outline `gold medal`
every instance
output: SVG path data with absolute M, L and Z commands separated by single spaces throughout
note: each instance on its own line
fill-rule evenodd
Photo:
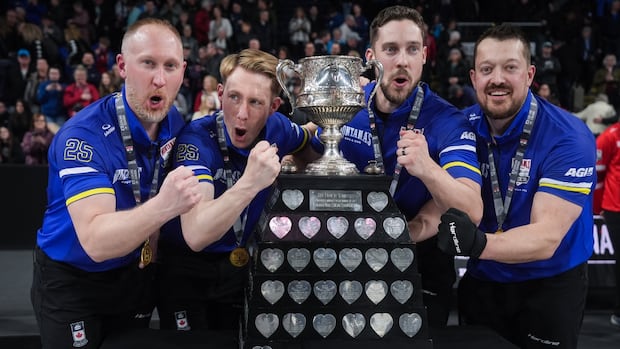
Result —
M 246 265 L 249 261 L 249 254 L 247 250 L 247 249 L 240 247 L 233 249 L 230 254 L 229 259 L 232 265 L 236 267 L 242 267 Z
M 153 256 L 153 252 L 149 243 L 149 239 L 147 239 L 144 244 L 141 250 L 140 257 L 140 263 L 141 267 L 145 267 L 149 264 L 151 263 Z

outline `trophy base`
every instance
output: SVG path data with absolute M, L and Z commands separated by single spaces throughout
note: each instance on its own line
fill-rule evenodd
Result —
M 305 174 L 311 175 L 322 176 L 327 176 L 331 175 L 340 176 L 351 176 L 360 174 L 357 167 L 352 163 L 345 159 L 341 157 L 331 158 L 323 157 L 307 165 L 305 170 Z

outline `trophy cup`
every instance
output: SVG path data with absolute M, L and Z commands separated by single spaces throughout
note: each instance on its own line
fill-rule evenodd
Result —
M 407 221 L 389 192 L 391 178 L 379 172 L 366 172 L 373 175 L 359 175 L 356 166 L 341 156 L 338 145 L 343 136 L 339 129 L 365 106 L 364 93 L 359 83 L 360 72 L 374 65 L 378 70 L 378 80 L 384 75 L 380 62 L 371 61 L 363 68 L 361 58 L 346 56 L 317 56 L 303 59 L 296 65 L 290 60 L 281 61 L 277 68 L 278 81 L 284 87 L 287 75 L 292 71 L 301 77 L 302 90 L 295 103 L 287 92 L 292 105 L 307 113 L 311 120 L 323 128 L 321 137 L 326 149 L 322 157 L 307 168 L 304 174 L 280 172 L 256 227 L 252 244 L 244 308 L 239 335 L 239 349 L 290 349 L 303 347 L 329 349 L 378 347 L 432 349 L 433 345 L 428 326 L 426 310 L 423 303 L 421 278 L 418 272 L 415 244 L 410 237 Z
M 340 130 L 341 126 L 352 119 L 359 110 L 365 107 L 364 92 L 360 85 L 359 78 L 362 72 L 376 66 L 378 73 L 377 81 L 381 81 L 383 74 L 383 68 L 380 62 L 372 60 L 363 66 L 361 58 L 349 56 L 314 56 L 301 59 L 298 65 L 289 60 L 284 60 L 279 63 L 276 70 L 277 79 L 291 103 L 293 109 L 298 108 L 308 114 L 311 121 L 324 129 L 320 137 L 325 145 L 325 150 L 321 158 L 309 164 L 304 173 L 312 175 L 352 175 L 359 174 L 356 166 L 341 156 L 338 145 L 342 137 Z M 301 77 L 301 92 L 295 101 L 286 88 L 286 67 Z M 370 99 L 372 99 L 379 85 L 377 84 L 371 94 Z

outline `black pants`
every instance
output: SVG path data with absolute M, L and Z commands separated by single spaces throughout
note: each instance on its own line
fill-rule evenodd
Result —
M 197 252 L 186 249 L 168 246 L 160 241 L 158 258 L 160 262 L 158 270 L 159 297 L 157 307 L 160 318 L 160 328 L 165 329 L 192 330 L 237 330 L 243 308 L 244 289 L 248 282 L 248 267 L 234 267 L 229 260 L 229 253 L 216 254 Z
M 483 325 L 493 329 L 507 339 L 521 348 L 577 349 L 578 334 L 582 323 L 588 287 L 587 272 L 587 262 L 572 269 L 549 278 L 510 283 L 501 283 L 478 280 L 466 272 L 459 284 L 458 292 L 459 312 L 462 325 Z
M 428 321 L 429 326 L 437 328 L 446 327 L 452 303 L 453 292 L 453 288 L 456 278 L 456 273 L 454 263 L 454 257 L 444 253 L 437 247 L 437 239 L 436 236 L 416 244 L 418 270 L 421 275 L 422 286 L 423 290 L 423 302 L 427 309 Z
M 616 286 L 616 303 L 614 311 L 614 315 L 620 316 L 620 212 L 604 211 L 603 216 L 609 232 L 610 237 L 614 250 L 615 262 L 614 271 Z
M 144 270 L 138 268 L 136 263 L 126 267 L 103 272 L 89 272 L 52 260 L 37 247 L 35 251 L 33 281 L 31 292 L 31 298 L 40 332 L 43 349 L 54 348 L 65 349 L 74 347 L 87 348 L 99 348 L 106 336 L 133 328 L 148 328 L 152 311 L 154 306 L 151 294 L 154 272 L 151 265 Z

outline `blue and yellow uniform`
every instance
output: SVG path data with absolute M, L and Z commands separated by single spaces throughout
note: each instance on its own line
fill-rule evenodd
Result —
M 587 261 L 593 252 L 592 217 L 593 188 L 596 182 L 595 175 L 596 149 L 593 135 L 581 120 L 529 92 L 521 109 L 501 136 L 491 136 L 485 114 L 478 105 L 463 110 L 475 129 L 478 139 L 478 151 L 483 177 L 482 193 L 484 205 L 483 217 L 479 229 L 490 234 L 499 230 L 493 199 L 488 151 L 492 151 L 502 200 L 506 197 L 511 170 L 529 112 L 532 98 L 536 98 L 538 110 L 516 179 L 511 203 L 502 227 L 504 231 L 530 224 L 534 196 L 539 192 L 551 194 L 581 207 L 580 215 L 569 229 L 552 256 L 547 259 L 522 263 L 507 263 L 473 258 L 469 260 L 466 273 L 459 284 L 459 313 L 465 323 L 487 325 L 521 347 L 551 346 L 565 348 L 575 348 L 585 303 L 587 290 Z
M 148 292 L 152 273 L 149 266 L 146 270 L 137 269 L 140 248 L 125 256 L 100 262 L 93 261 L 85 252 L 79 241 L 68 210 L 70 204 L 86 197 L 99 194 L 111 194 L 116 197 L 116 210 L 130 209 L 136 206 L 124 145 L 120 132 L 115 105 L 115 98 L 121 94 L 103 97 L 66 122 L 55 136 L 49 150 L 48 203 L 42 226 L 37 233 L 37 246 L 32 294 L 33 305 L 42 331 L 62 333 L 70 339 L 69 325 L 76 328 L 87 328 L 86 337 L 93 342 L 100 340 L 103 317 L 112 319 L 113 326 L 130 327 L 132 322 L 138 321 L 147 326 L 154 303 Z M 123 97 L 129 127 L 140 173 L 140 189 L 143 201 L 148 200 L 156 163 L 160 166 L 158 184 L 162 182 L 176 136 L 185 123 L 174 106 L 160 125 L 157 140 L 151 140 Z
M 206 328 L 214 329 L 238 327 L 238 318 L 243 296 L 243 288 L 247 281 L 247 268 L 234 266 L 229 261 L 230 252 L 240 245 L 244 246 L 251 235 L 263 209 L 271 189 L 266 187 L 252 201 L 243 214 L 243 237 L 239 243 L 232 227 L 221 239 L 208 246 L 202 252 L 193 252 L 184 242 L 179 220 L 171 221 L 162 228 L 159 247 L 161 300 L 158 307 L 161 328 L 193 329 Z M 173 167 L 183 166 L 190 167 L 201 182 L 206 182 L 214 185 L 214 200 L 227 190 L 224 159 L 218 141 L 216 113 L 191 122 L 180 134 L 175 148 Z M 309 137 L 308 132 L 279 113 L 274 113 L 268 118 L 265 126 L 257 138 L 257 142 L 261 140 L 277 145 L 279 157 L 296 152 L 307 144 Z M 244 172 L 251 149 L 241 149 L 232 145 L 227 132 L 224 132 L 231 165 L 233 182 L 237 181 Z M 180 328 L 176 322 L 181 317 L 188 321 Z
M 475 148 L 475 136 L 471 127 L 463 113 L 431 91 L 427 84 L 420 84 L 419 88 L 423 88 L 424 94 L 421 110 L 414 129 L 424 135 L 427 142 L 430 157 L 454 178 L 467 178 L 477 183 L 482 183 Z M 452 257 L 444 254 L 436 248 L 436 239 L 432 238 L 417 244 L 418 260 L 418 267 L 422 277 L 422 286 L 426 292 L 424 301 L 429 313 L 429 323 L 434 326 L 445 326 L 449 312 L 452 287 L 456 277 Z M 355 164 L 361 172 L 370 160 L 375 160 L 368 110 L 364 108 L 355 115 L 353 119 L 342 127 L 343 138 L 339 146 L 345 158 Z M 376 116 L 376 129 L 379 137 L 386 174 L 392 176 L 396 165 L 396 153 L 400 130 L 408 124 L 409 116 L 417 94 L 417 88 L 406 101 L 387 117 Z M 394 194 L 394 199 L 401 212 L 410 220 L 416 216 L 425 203 L 432 199 L 431 194 L 421 180 L 408 174 L 404 169 L 400 172 L 398 185 Z M 312 144 L 317 151 L 322 153 L 322 145 L 316 136 Z M 375 83 L 365 86 L 366 104 Z M 373 101 L 371 105 L 375 114 L 379 114 Z

